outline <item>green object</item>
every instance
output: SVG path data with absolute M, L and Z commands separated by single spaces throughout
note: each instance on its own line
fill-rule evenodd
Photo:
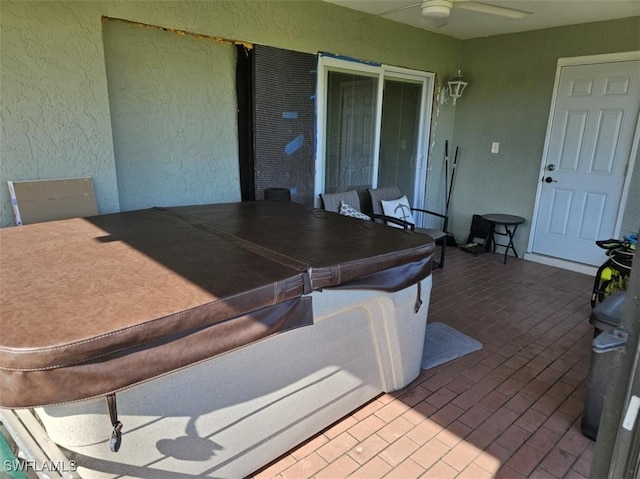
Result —
M 20 462 L 13 453 L 12 449 L 3 434 L 0 432 L 0 458 L 2 465 L 3 478 L 5 477 L 13 479 L 27 479 L 27 477 L 22 470 L 19 469 Z

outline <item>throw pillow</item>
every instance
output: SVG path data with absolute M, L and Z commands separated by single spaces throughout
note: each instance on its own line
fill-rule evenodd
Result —
M 359 211 L 354 208 L 349 204 L 341 200 L 340 204 L 340 208 L 339 213 L 346 216 L 362 219 L 367 221 L 371 219 L 369 216 Z
M 407 197 L 404 196 L 396 200 L 381 200 L 383 210 L 385 215 L 399 219 L 415 225 L 415 220 L 408 201 Z M 403 228 L 399 224 L 388 222 L 388 225 L 398 228 Z

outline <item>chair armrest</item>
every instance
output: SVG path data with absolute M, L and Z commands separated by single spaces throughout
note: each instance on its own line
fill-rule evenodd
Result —
M 443 214 L 424 209 L 415 208 L 411 208 L 412 211 L 416 211 L 435 216 L 442 218 L 444 221 L 443 227 L 442 229 L 445 233 L 448 232 L 448 215 Z
M 411 208 L 412 211 L 416 211 L 437 216 L 446 220 L 447 218 L 448 220 L 448 216 L 443 214 L 424 209 L 415 208 Z
M 402 220 L 398 218 L 385 215 L 381 214 L 373 214 L 369 216 L 371 216 L 373 220 L 381 220 L 385 222 L 390 222 L 399 225 L 404 229 L 414 231 L 416 226 L 412 223 Z

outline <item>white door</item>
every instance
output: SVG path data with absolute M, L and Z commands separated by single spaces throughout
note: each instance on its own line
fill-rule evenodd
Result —
M 549 136 L 532 246 L 532 252 L 595 266 L 602 264 L 605 258 L 603 250 L 595 244 L 596 240 L 613 238 L 618 215 L 635 132 L 640 102 L 640 61 L 625 61 L 613 63 L 562 66 L 559 78 Z

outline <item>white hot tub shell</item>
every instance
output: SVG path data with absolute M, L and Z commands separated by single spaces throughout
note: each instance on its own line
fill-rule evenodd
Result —
M 37 413 L 52 440 L 67 450 L 68 457 L 76 461 L 83 478 L 140 477 L 208 477 L 237 479 L 247 476 L 383 392 L 390 392 L 404 387 L 419 375 L 431 285 L 431 276 L 422 281 L 422 307 L 415 313 L 416 286 L 394 293 L 329 290 L 313 293 L 314 325 L 279 334 L 118 393 L 118 412 L 125 429 L 119 453 L 109 451 L 110 424 L 106 401 L 99 399 L 36 409 Z

